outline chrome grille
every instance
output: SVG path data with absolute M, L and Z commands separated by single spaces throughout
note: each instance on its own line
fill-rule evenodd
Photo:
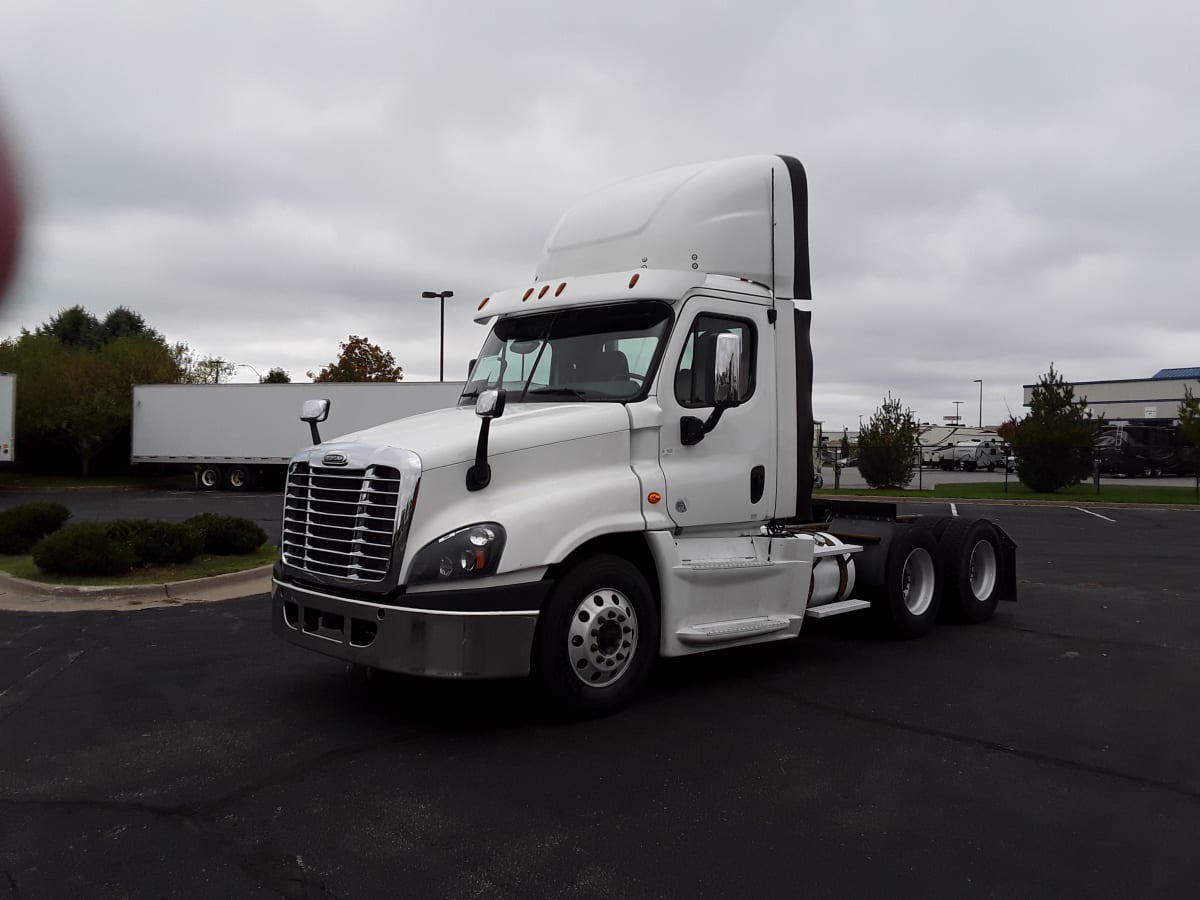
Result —
M 290 465 L 285 494 L 282 542 L 282 561 L 286 565 L 315 574 L 372 582 L 384 580 L 391 564 L 397 529 L 409 492 L 403 490 L 400 469 L 373 464 L 364 468 L 329 468 L 297 462 Z

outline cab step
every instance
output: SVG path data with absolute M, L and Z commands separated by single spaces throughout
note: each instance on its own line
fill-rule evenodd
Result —
M 682 568 L 699 571 L 710 570 L 722 570 L 760 568 L 769 568 L 775 566 L 775 562 L 748 557 L 738 557 L 734 558 L 705 558 L 682 561 Z
M 677 639 L 688 644 L 704 644 L 746 639 L 785 630 L 793 623 L 789 616 L 764 616 L 736 620 L 732 620 L 685 627 L 675 632 Z
M 805 614 L 807 618 L 822 619 L 842 614 L 870 608 L 871 604 L 867 601 L 858 599 L 849 599 L 807 608 Z

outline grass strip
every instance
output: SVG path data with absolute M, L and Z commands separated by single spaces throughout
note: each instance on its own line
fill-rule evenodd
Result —
M 1075 503 L 1083 502 L 1121 504 L 1200 505 L 1195 488 L 1147 486 L 1141 485 L 1131 486 L 1102 484 L 1098 492 L 1093 484 L 1081 484 L 1051 493 L 1034 492 L 1019 482 L 1009 482 L 1007 492 L 1003 483 L 987 482 L 968 483 L 940 484 L 931 489 L 874 489 L 867 487 L 816 490 L 815 495 L 822 496 L 864 495 L 901 498 L 913 500 L 939 500 L 945 498 L 1000 500 L 1042 500 Z

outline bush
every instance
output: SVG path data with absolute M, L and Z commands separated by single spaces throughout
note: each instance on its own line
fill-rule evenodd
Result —
M 250 553 L 256 550 L 266 542 L 267 536 L 263 529 L 251 520 L 212 513 L 204 513 L 188 519 L 183 524 L 197 528 L 203 535 L 205 553 L 217 555 L 241 555 Z
M 70 511 L 64 506 L 57 503 L 32 503 L 13 507 L 0 513 L 0 554 L 26 554 L 43 537 L 61 528 L 70 517 Z
M 38 541 L 32 549 L 33 560 L 37 566 L 46 572 L 69 575 L 112 575 L 126 573 L 137 563 L 137 555 L 131 543 L 112 536 L 107 523 L 88 522 L 74 525 L 56 531 Z
M 182 523 L 142 520 L 119 520 L 106 523 L 110 535 L 116 540 L 131 544 L 139 565 L 173 564 L 189 561 L 204 551 L 204 536 L 198 528 Z
M 889 395 L 873 415 L 868 424 L 861 429 L 858 440 L 858 469 L 863 478 L 872 488 L 889 487 L 905 487 L 911 479 L 916 465 L 916 449 L 919 427 L 910 409 L 902 407 L 900 400 Z
M 1019 479 L 1034 492 L 1051 493 L 1061 488 L 1078 484 L 1087 471 L 1094 451 L 1095 439 L 1105 420 L 1101 417 L 1094 417 L 1088 409 L 1086 398 L 1075 398 L 1073 386 L 1051 364 L 1049 372 L 1041 377 L 1031 393 L 1030 413 L 1021 420 L 1011 420 L 1012 430 L 1011 445 L 1017 458 Z

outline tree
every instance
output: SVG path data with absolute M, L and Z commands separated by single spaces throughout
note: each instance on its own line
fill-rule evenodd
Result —
M 403 379 L 403 369 L 397 365 L 393 354 L 359 336 L 350 335 L 347 342 L 340 343 L 340 354 L 338 359 L 326 366 L 314 378 L 314 382 L 395 382 Z
M 872 416 L 869 422 L 860 430 L 857 447 L 859 472 L 871 487 L 904 487 L 911 480 L 915 466 L 915 450 L 919 434 L 919 425 L 910 409 L 902 406 L 899 398 L 893 398 L 889 392 L 888 397 Z
M 260 383 L 267 384 L 286 384 L 291 382 L 290 376 L 286 371 L 279 367 L 273 367 L 268 371 L 267 375 L 261 377 Z
M 96 317 L 81 306 L 77 305 L 60 311 L 36 329 L 36 334 L 52 336 L 65 346 L 95 348 L 106 342 L 104 328 Z
M 168 348 L 179 370 L 177 382 L 184 384 L 219 384 L 233 377 L 235 370 L 235 365 L 215 356 L 198 357 L 186 343 L 178 342 Z
M 130 429 L 132 414 L 131 394 L 133 384 L 175 382 L 179 371 L 171 352 L 161 341 L 145 335 L 120 338 L 94 348 L 65 344 L 52 333 L 28 334 L 0 343 L 0 369 L 18 374 L 16 429 L 24 446 L 67 448 L 78 457 L 80 474 L 88 476 L 93 459 Z
M 111 341 L 124 337 L 143 336 L 162 341 L 161 335 L 147 326 L 143 317 L 139 314 L 123 306 L 119 306 L 109 312 L 100 326 L 106 341 Z
M 1103 417 L 1095 417 L 1088 408 L 1086 397 L 1076 399 L 1073 388 L 1051 364 L 1048 373 L 1041 376 L 1031 392 L 1030 413 L 1021 420 L 1009 419 L 1013 426 L 1010 441 L 1017 460 L 1020 481 L 1035 492 L 1048 493 L 1079 483 L 1090 463 L 1096 438 L 1104 422 Z

